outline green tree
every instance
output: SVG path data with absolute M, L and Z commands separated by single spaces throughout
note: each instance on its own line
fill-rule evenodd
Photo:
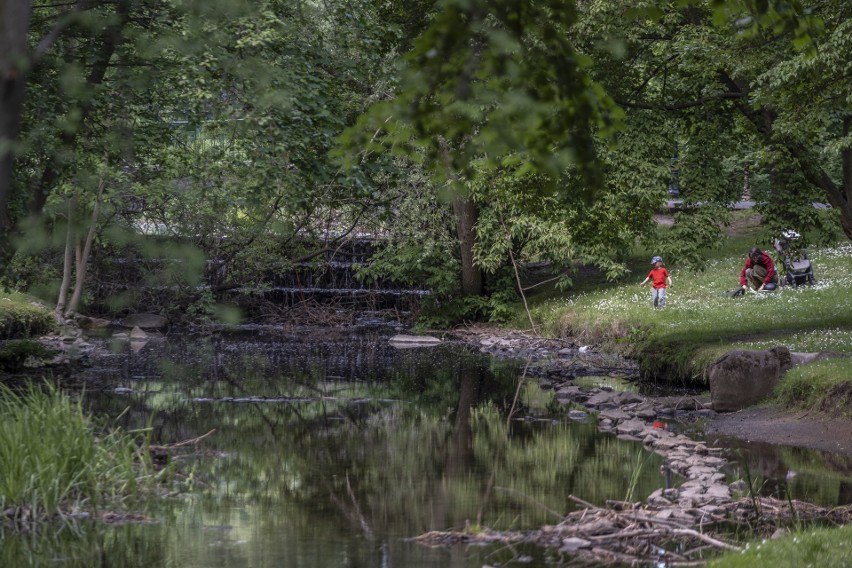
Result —
M 846 233 L 852 238 L 851 188 L 843 165 L 849 161 L 849 82 L 842 79 L 849 73 L 848 4 L 821 0 L 808 2 L 711 2 L 690 4 L 674 1 L 650 6 L 638 1 L 625 6 L 602 1 L 583 3 L 575 33 L 582 50 L 595 58 L 594 76 L 626 112 L 626 129 L 641 113 L 666 126 L 670 157 L 674 158 L 688 210 L 678 215 L 672 246 L 676 257 L 698 262 L 697 249 L 719 239 L 718 221 L 726 219 L 725 207 L 747 188 L 769 220 L 770 232 L 790 225 L 800 231 L 816 227 L 827 236 L 833 232 L 812 205 L 814 201 L 831 203 Z
M 75 187 L 74 200 L 77 217 L 88 218 L 101 195 L 110 205 L 99 217 L 95 244 L 107 244 L 107 223 L 123 229 L 126 241 L 133 233 L 154 231 L 191 244 L 241 270 L 232 273 L 236 278 L 268 267 L 270 254 L 287 259 L 276 247 L 291 242 L 296 234 L 324 225 L 327 234 L 342 235 L 373 203 L 366 172 L 345 175 L 326 157 L 334 136 L 362 110 L 365 99 L 381 97 L 387 85 L 388 62 L 400 38 L 394 29 L 380 22 L 381 13 L 372 2 L 263 2 L 240 6 L 229 2 L 124 1 L 117 3 L 93 3 L 38 7 L 29 26 L 28 98 L 21 108 L 23 120 L 10 193 L 9 231 L 18 226 L 25 210 L 39 221 L 45 233 L 65 236 L 68 188 Z M 118 174 L 105 187 L 90 173 L 89 164 L 107 161 Z M 44 241 L 59 246 L 59 238 Z
M 480 271 L 474 260 L 475 227 L 480 210 L 464 186 L 478 175 L 488 176 L 508 166 L 519 176 L 540 172 L 543 187 L 531 189 L 545 194 L 553 191 L 566 168 L 573 168 L 586 182 L 573 198 L 588 197 L 600 179 L 594 155 L 593 129 L 610 130 L 615 119 L 611 101 L 588 76 L 585 68 L 588 62 L 577 53 L 565 33 L 576 17 L 572 1 L 529 2 L 517 0 L 493 2 L 446 0 L 407 56 L 395 98 L 376 104 L 345 137 L 346 144 L 372 152 L 395 151 L 424 164 L 440 183 L 448 183 L 456 217 L 461 261 L 461 289 L 468 295 L 482 292 Z

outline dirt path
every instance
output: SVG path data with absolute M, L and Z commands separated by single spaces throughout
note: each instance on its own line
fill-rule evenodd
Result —
M 707 425 L 706 433 L 709 438 L 720 436 L 732 437 L 747 441 L 764 442 L 776 445 L 794 446 L 852 455 L 852 420 L 839 419 L 813 413 L 803 412 L 793 413 L 782 408 L 761 406 L 748 408 L 736 412 L 716 415 Z

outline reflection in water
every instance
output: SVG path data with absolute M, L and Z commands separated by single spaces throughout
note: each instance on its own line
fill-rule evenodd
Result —
M 85 372 L 89 387 L 86 402 L 95 414 L 129 429 L 153 425 L 153 444 L 169 444 L 197 437 L 216 429 L 195 452 L 174 457 L 173 497 L 148 507 L 157 524 L 83 527 L 77 535 L 67 531 L 55 539 L 6 538 L 1 545 L 3 565 L 124 566 L 221 567 L 364 567 L 441 566 L 474 567 L 503 564 L 523 556 L 527 567 L 544 565 L 535 552 L 503 549 L 428 549 L 405 540 L 429 530 L 481 525 L 502 529 L 525 529 L 553 523 L 573 508 L 570 494 L 602 505 L 607 499 L 643 498 L 666 483 L 659 457 L 634 444 L 600 433 L 594 424 L 580 424 L 565 420 L 523 420 L 536 396 L 522 397 L 519 415 L 507 421 L 521 372 L 517 364 L 492 361 L 453 345 L 396 351 L 380 333 L 322 333 L 321 340 L 274 331 L 255 331 L 250 334 L 152 341 L 136 354 L 126 348 Z
M 732 461 L 728 469 L 729 480 L 743 479 L 749 480 L 757 493 L 783 500 L 792 499 L 807 501 L 821 506 L 852 505 L 852 456 L 799 448 L 774 445 L 766 443 L 719 437 L 707 441 L 731 449 Z

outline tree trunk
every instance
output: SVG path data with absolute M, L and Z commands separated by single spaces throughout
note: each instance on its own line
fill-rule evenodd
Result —
M 848 237 L 852 239 L 852 207 L 852 147 L 846 147 L 842 152 L 842 165 L 843 187 L 842 195 L 845 196 L 846 212 L 841 214 L 844 229 Z M 852 129 L 852 114 L 848 114 L 844 117 L 843 128 L 843 134 L 844 138 L 848 138 Z
M 64 314 L 71 277 L 72 269 L 74 242 L 75 240 L 72 221 L 73 221 L 73 199 L 66 198 L 66 204 L 68 212 L 66 238 L 62 278 L 55 310 L 56 318 L 64 318 Z
M 86 239 L 84 244 L 77 243 L 75 274 L 75 284 L 74 291 L 65 313 L 66 318 L 77 311 L 85 284 L 88 261 L 90 256 L 93 239 L 96 232 L 98 220 L 103 193 L 105 186 L 105 179 L 100 179 L 98 186 L 98 190 Z
M 29 28 L 31 15 L 31 3 L 27 0 L 0 0 L 0 258 L 6 258 L 11 252 L 8 239 L 12 224 L 9 208 L 11 203 L 12 181 L 14 162 L 14 145 L 18 138 L 21 124 L 21 116 L 25 95 L 26 77 L 27 33 Z
M 475 265 L 473 255 L 473 246 L 475 242 L 475 226 L 478 214 L 476 205 L 472 199 L 457 197 L 453 203 L 453 207 L 457 222 L 457 232 L 460 245 L 462 269 L 461 280 L 462 292 L 463 296 L 475 296 L 483 294 L 483 278 L 481 270 Z

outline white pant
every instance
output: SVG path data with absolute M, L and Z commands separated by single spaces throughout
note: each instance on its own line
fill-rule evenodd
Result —
M 652 288 L 652 303 L 655 308 L 664 308 L 666 304 L 666 288 Z

